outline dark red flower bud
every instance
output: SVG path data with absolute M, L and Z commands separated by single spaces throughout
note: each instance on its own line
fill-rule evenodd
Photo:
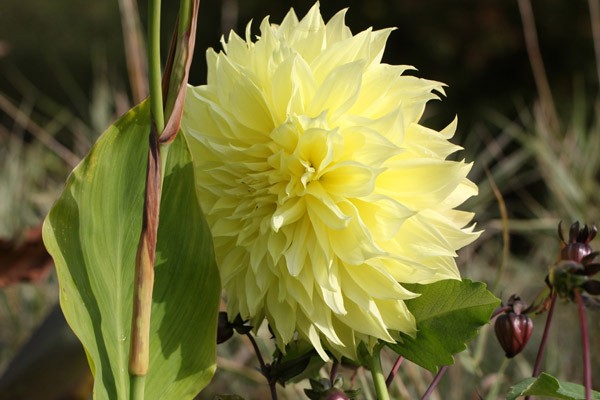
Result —
M 226 312 L 219 312 L 218 318 L 217 337 L 217 344 L 220 344 L 228 340 L 233 336 L 234 332 L 233 325 L 228 321 L 228 317 Z
M 334 388 L 327 390 L 324 395 L 323 400 L 350 400 L 350 399 L 343 390 L 335 388 Z
M 561 240 L 561 249 L 560 256 L 561 260 L 569 260 L 577 262 L 582 262 L 583 259 L 592 253 L 592 249 L 589 243 L 593 240 L 597 233 L 597 228 L 593 225 L 589 227 L 585 224 L 581 229 L 579 222 L 575 222 L 570 227 L 568 240 L 565 240 L 562 231 L 561 223 L 559 223 L 558 233 Z
M 496 319 L 495 326 L 495 332 L 499 342 L 506 354 L 506 357 L 511 358 L 518 354 L 523 350 L 531 336 L 533 329 L 533 321 L 525 314 L 518 314 L 512 311 L 506 313 L 501 315 Z

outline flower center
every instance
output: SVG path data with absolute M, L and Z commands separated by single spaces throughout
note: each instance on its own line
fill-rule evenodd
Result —
M 305 170 L 300 179 L 305 190 L 307 187 L 311 180 L 312 181 L 316 171 L 314 167 L 312 166 L 310 162 L 306 161 L 301 161 L 301 164 L 304 166 Z

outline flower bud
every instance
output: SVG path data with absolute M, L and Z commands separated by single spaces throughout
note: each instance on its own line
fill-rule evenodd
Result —
M 343 390 L 337 389 L 338 388 L 334 388 L 329 390 L 324 394 L 323 400 L 348 400 L 350 399 Z
M 582 262 L 583 259 L 592 253 L 592 249 L 589 243 L 593 240 L 597 233 L 597 228 L 592 224 L 589 228 L 586 224 L 581 229 L 579 222 L 575 222 L 570 226 L 568 240 L 565 240 L 563 235 L 561 223 L 559 223 L 558 233 L 561 240 L 561 245 L 560 260 L 569 260 L 577 262 Z
M 501 315 L 496 319 L 495 326 L 495 332 L 499 342 L 506 354 L 506 357 L 511 358 L 518 354 L 523 350 L 532 334 L 533 328 L 533 321 L 525 314 L 518 314 L 513 311 L 510 311 Z

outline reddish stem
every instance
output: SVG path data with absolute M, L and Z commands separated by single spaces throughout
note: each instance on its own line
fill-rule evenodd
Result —
M 332 387 L 334 383 L 337 376 L 339 364 L 337 360 L 334 360 L 331 368 L 330 375 L 330 380 Z
M 537 377 L 541 371 L 541 367 L 543 356 L 547 342 L 549 331 L 554 313 L 554 310 L 557 298 L 557 294 L 553 292 L 551 299 L 551 303 L 543 334 L 538 351 L 532 375 L 533 377 Z M 529 400 L 531 396 L 526 396 L 524 400 Z
M 448 367 L 449 366 L 444 366 L 440 368 L 440 369 L 434 378 L 434 379 L 426 391 L 421 398 L 421 400 L 427 400 L 429 397 L 433 392 L 437 386 L 439 382 L 445 373 Z
M 266 378 L 270 389 L 272 400 L 277 400 L 276 381 L 271 378 L 270 373 L 270 365 L 266 364 L 256 341 L 250 332 L 246 334 L 249 339 L 254 349 L 258 359 L 263 376 Z
M 541 367 L 543 356 L 547 342 L 548 336 L 554 313 L 554 310 L 557 298 L 557 294 L 553 292 L 552 296 L 551 303 L 543 334 L 542 338 L 534 366 L 532 377 L 537 377 L 541 371 Z
M 591 367 L 588 331 L 584 305 L 582 297 L 577 287 L 574 291 L 575 297 L 577 301 L 579 314 L 582 338 L 583 348 L 584 372 L 585 400 L 592 400 L 592 382 Z
M 386 386 L 389 388 L 402 363 L 404 359 L 403 356 L 399 356 L 395 362 L 386 380 Z

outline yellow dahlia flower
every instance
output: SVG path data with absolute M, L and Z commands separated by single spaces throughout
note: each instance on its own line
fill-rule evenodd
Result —
M 357 346 L 363 341 L 370 349 L 377 340 L 394 341 L 398 331 L 415 335 L 415 320 L 403 301 L 415 297 L 402 283 L 429 283 L 444 279 L 461 279 L 455 263 L 456 251 L 478 237 L 468 225 L 473 214 L 453 209 L 478 191 L 466 177 L 472 165 L 444 159 L 460 148 L 448 142 L 456 129 L 456 120 L 439 133 L 418 124 L 427 102 L 443 92 L 443 84 L 403 74 L 412 67 L 390 65 L 380 62 L 390 30 L 366 30 L 354 36 L 345 24 L 345 9 L 324 24 L 317 2 L 301 21 L 292 9 L 278 26 L 265 19 L 260 24 L 260 36 L 253 42 L 248 24 L 245 40 L 232 32 L 219 54 L 210 48 L 207 53 L 208 76 L 206 85 L 189 88 L 182 127 L 190 145 L 195 166 L 199 198 L 211 228 L 230 318 L 240 315 L 258 326 L 266 317 L 281 347 L 298 335 L 310 341 L 323 358 L 328 359 L 327 351 L 355 359 Z

